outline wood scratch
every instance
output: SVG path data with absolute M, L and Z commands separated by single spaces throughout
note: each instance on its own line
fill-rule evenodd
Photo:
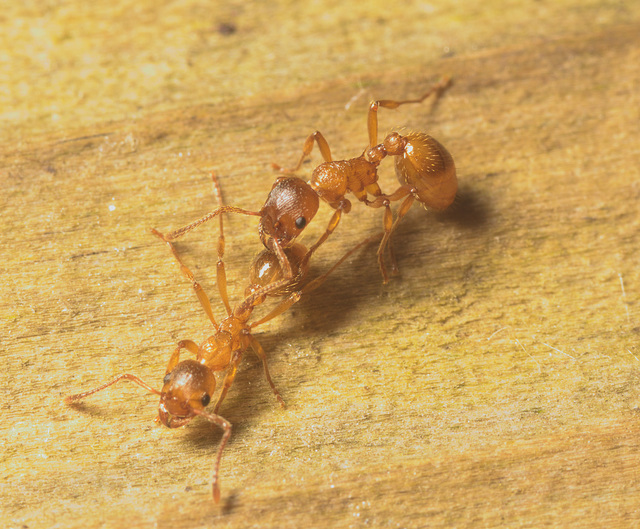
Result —
M 625 291 L 623 279 L 621 273 L 618 273 L 621 288 L 622 294 L 622 303 L 624 304 L 626 312 L 627 317 L 627 321 L 629 324 L 631 323 L 629 309 L 628 305 L 625 298 L 626 298 L 626 293 Z
M 345 105 L 345 110 L 349 110 L 353 103 L 359 99 L 365 92 L 365 88 L 361 88 Z
M 563 351 L 556 348 L 550 345 L 543 342 L 540 342 L 544 345 L 574 360 L 576 360 L 576 358 L 568 354 Z
M 488 337 L 487 340 L 489 341 L 497 334 L 508 328 L 509 327 L 505 326 L 497 330 Z
M 519 340 L 515 337 L 511 331 L 509 331 L 509 335 L 520 347 L 525 353 L 529 358 L 535 362 L 539 369 L 541 369 L 541 365 L 527 350 Z M 491 340 L 494 336 L 501 332 L 505 330 L 509 330 L 509 326 L 505 326 L 500 328 L 491 334 L 486 340 Z
M 517 338 L 514 337 L 514 340 L 523 350 L 538 366 L 540 368 L 541 368 L 540 364 L 537 361 L 526 349 Z

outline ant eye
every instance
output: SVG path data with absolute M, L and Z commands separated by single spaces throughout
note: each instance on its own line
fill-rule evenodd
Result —
M 202 405 L 206 407 L 210 402 L 211 398 L 209 394 L 206 393 L 202 395 L 201 399 Z
M 171 380 L 171 372 L 165 375 L 163 379 L 163 383 L 166 384 Z
M 304 217 L 300 217 L 296 219 L 295 224 L 298 229 L 302 229 L 306 226 L 307 222 L 306 218 Z

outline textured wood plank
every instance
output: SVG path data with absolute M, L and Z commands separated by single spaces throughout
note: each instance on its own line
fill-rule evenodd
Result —
M 398 13 L 372 1 L 356 9 L 252 4 L 214 9 L 193 2 L 161 8 L 95 2 L 90 9 L 74 4 L 37 11 L 15 5 L 3 21 L 7 91 L 0 93 L 3 119 L 1 164 L 3 277 L 1 311 L 6 372 L 2 387 L 2 515 L 14 527 L 182 527 L 523 526 L 630 526 L 638 523 L 639 296 L 640 18 L 636 8 L 598 3 L 535 4 L 512 10 L 484 4 L 430 8 L 417 4 Z M 366 103 L 371 97 L 414 97 L 442 74 L 452 74 L 455 83 L 439 102 L 381 113 L 382 130 L 397 126 L 428 131 L 448 147 L 456 159 L 462 191 L 453 209 L 439 214 L 414 208 L 402 223 L 395 243 L 402 275 L 383 287 L 372 247 L 359 252 L 322 289 L 264 328 L 259 337 L 270 356 L 273 376 L 289 407 L 281 411 L 263 378 L 259 362 L 249 355 L 222 412 L 235 426 L 221 469 L 222 506 L 210 501 L 210 470 L 219 432 L 199 420 L 176 432 L 154 425 L 156 399 L 129 385 L 93 397 L 78 411 L 61 405 L 62 397 L 127 371 L 158 384 L 176 340 L 206 337 L 207 321 L 169 254 L 146 230 L 177 228 L 214 205 L 207 170 L 217 169 L 227 203 L 259 207 L 273 180 L 269 162 L 293 163 L 308 132 L 322 129 L 337 157 L 357 155 L 366 144 Z M 356 205 L 316 260 L 318 274 L 363 237 L 381 229 L 381 214 Z M 227 261 L 235 300 L 239 298 L 248 264 L 258 249 L 254 220 L 229 219 Z M 180 247 L 215 301 L 215 225 L 190 235 Z M 320 233 L 331 212 L 323 206 L 306 239 Z M 388 163 L 381 185 L 390 190 L 394 180 Z M 236 24 L 232 34 L 221 23 Z

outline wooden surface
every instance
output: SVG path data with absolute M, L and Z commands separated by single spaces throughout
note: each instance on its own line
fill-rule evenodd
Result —
M 481 2 L 414 3 L 396 11 L 386 2 L 335 3 L 173 3 L 159 8 L 153 3 L 98 2 L 26 7 L 15 1 L 0 19 L 2 239 L 2 466 L 2 518 L 12 528 L 66 527 L 632 527 L 640 523 L 640 210 L 640 4 L 577 1 L 506 4 Z M 273 181 L 270 162 L 293 163 L 308 132 L 322 129 L 338 158 L 359 155 L 366 143 L 365 112 L 369 99 L 414 97 L 445 73 L 455 81 L 439 102 L 381 113 L 381 127 L 426 130 L 449 148 L 458 166 L 461 193 L 454 207 L 441 215 L 413 207 L 395 239 L 402 276 L 382 286 L 372 246 L 358 253 L 319 290 L 257 334 L 269 355 L 272 374 L 289 408 L 280 410 L 253 355 L 248 355 L 221 413 L 235 425 L 221 468 L 222 502 L 217 508 L 210 498 L 210 469 L 220 432 L 198 419 L 179 431 L 155 426 L 157 398 L 127 383 L 89 399 L 80 410 L 63 406 L 62 396 L 95 386 L 122 372 L 136 373 L 158 387 L 176 340 L 207 337 L 207 320 L 166 249 L 147 228 L 173 229 L 214 207 L 208 170 L 218 171 L 226 203 L 259 208 Z M 314 262 L 318 274 L 347 249 L 381 228 L 381 212 L 356 205 Z M 234 299 L 239 298 L 250 259 L 259 250 L 254 219 L 238 218 L 227 222 L 227 262 Z M 194 232 L 179 246 L 221 313 L 215 289 L 215 225 Z M 310 241 L 323 229 L 331 213 L 324 205 L 304 240 Z M 381 171 L 384 190 L 395 186 L 390 162 Z

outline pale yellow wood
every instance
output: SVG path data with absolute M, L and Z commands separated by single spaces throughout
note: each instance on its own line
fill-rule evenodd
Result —
M 2 351 L 5 368 L 1 390 L 2 521 L 10 527 L 542 527 L 632 527 L 640 522 L 639 308 L 640 284 L 640 6 L 589 2 L 532 3 L 516 7 L 486 2 L 417 3 L 395 10 L 389 2 L 327 3 L 129 3 L 98 2 L 26 7 L 17 2 L 5 9 L 0 24 L 0 81 L 2 221 Z M 211 502 L 210 472 L 220 432 L 199 420 L 174 431 L 155 425 L 157 398 L 128 383 L 88 399 L 81 411 L 63 406 L 62 398 L 129 371 L 159 387 L 167 361 L 178 339 L 205 339 L 209 322 L 165 246 L 147 232 L 152 225 L 166 231 L 191 221 L 215 206 L 207 171 L 218 171 L 226 203 L 257 209 L 274 181 L 269 163 L 295 164 L 306 135 L 320 128 L 337 158 L 358 155 L 367 144 L 366 111 L 369 98 L 414 98 L 445 73 L 455 81 L 439 102 L 381 112 L 381 133 L 397 126 L 430 132 L 451 150 L 459 170 L 460 196 L 450 211 L 438 214 L 413 207 L 394 240 L 402 275 L 382 286 L 372 246 L 356 254 L 324 286 L 257 333 L 269 356 L 272 375 L 289 408 L 281 410 L 263 377 L 260 362 L 249 354 L 221 411 L 235 426 L 221 469 L 222 503 Z M 381 229 L 382 213 L 356 205 L 315 259 L 314 273 L 321 273 L 348 248 Z M 240 296 L 251 257 L 259 250 L 255 219 L 234 218 L 227 221 L 227 266 L 234 301 Z M 191 233 L 179 247 L 223 315 L 215 287 L 217 223 Z M 312 241 L 323 229 L 332 212 L 324 205 L 304 240 Z M 383 189 L 394 189 L 390 162 L 381 170 Z M 308 175 L 319 156 L 301 170 Z

